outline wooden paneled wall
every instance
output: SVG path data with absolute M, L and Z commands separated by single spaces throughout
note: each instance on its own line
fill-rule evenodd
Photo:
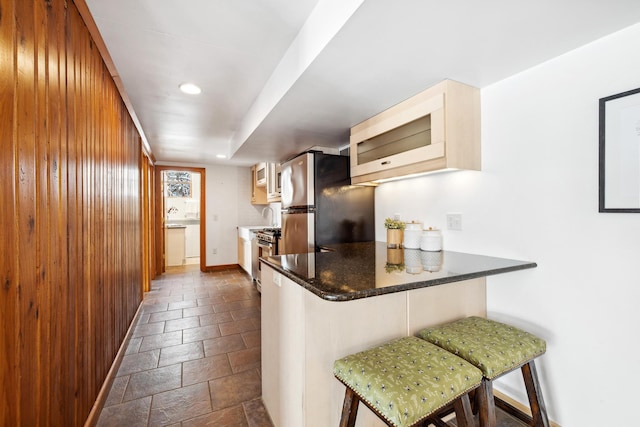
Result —
M 72 0 L 0 0 L 0 426 L 76 426 L 84 424 L 142 298 L 142 252 L 141 147 L 140 138 L 114 84 Z
M 155 246 L 155 202 L 154 198 L 155 186 L 155 168 L 150 159 L 146 156 L 142 156 L 141 175 L 142 173 L 142 202 L 143 218 L 142 222 L 143 238 L 143 291 L 147 292 L 151 290 L 151 281 L 156 277 L 155 266 L 156 253 Z

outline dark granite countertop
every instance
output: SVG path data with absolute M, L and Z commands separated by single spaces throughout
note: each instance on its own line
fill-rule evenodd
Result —
M 385 242 L 367 242 L 335 245 L 331 251 L 314 253 L 263 257 L 261 261 L 323 299 L 334 301 L 345 301 L 460 281 L 519 270 L 537 267 L 536 263 L 449 251 L 429 252 L 413 249 L 387 249 Z

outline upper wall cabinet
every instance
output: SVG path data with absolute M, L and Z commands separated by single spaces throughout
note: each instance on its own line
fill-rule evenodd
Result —
M 450 80 L 445 80 L 351 128 L 350 146 L 352 184 L 358 184 L 447 169 L 457 169 L 480 170 L 480 91 L 476 88 Z
M 269 203 L 281 201 L 281 165 L 278 163 L 267 163 L 267 199 Z
M 263 162 L 256 164 L 256 176 L 255 181 L 256 179 L 256 185 L 260 187 L 266 187 L 267 183 L 267 176 L 268 172 L 267 163 Z
M 266 163 L 259 163 L 251 167 L 252 173 L 252 196 L 251 200 L 252 204 L 266 204 L 274 202 L 279 202 L 281 199 L 281 169 L 280 164 L 264 162 Z
M 261 168 L 261 164 L 252 166 L 251 171 L 252 174 L 251 181 L 252 190 L 251 195 L 251 204 L 267 204 L 267 195 L 266 186 L 263 186 L 260 184 L 261 176 L 258 172 Z M 264 169 L 265 173 L 266 175 L 266 169 Z

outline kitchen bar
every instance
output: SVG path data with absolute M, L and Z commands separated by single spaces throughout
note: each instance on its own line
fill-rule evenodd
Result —
M 323 252 L 266 257 L 263 261 L 274 269 L 323 299 L 335 301 L 343 301 L 426 287 L 536 267 L 536 263 L 449 251 L 428 252 L 415 249 L 388 249 L 385 242 L 365 242 L 334 245 Z M 413 273 L 406 271 L 412 267 L 418 267 L 419 272 Z
M 486 316 L 486 276 L 534 268 L 537 263 L 447 251 L 437 252 L 387 248 L 383 241 L 333 245 L 324 252 L 266 257 L 262 259 L 262 349 L 263 401 L 275 425 L 281 427 L 296 426 L 338 425 L 344 388 L 332 377 L 333 360 L 401 336 L 413 335 L 421 328 L 473 315 Z M 357 425 L 378 426 L 383 424 L 368 410 L 361 408 Z M 421 263 L 422 271 L 415 275 L 406 271 L 417 271 L 415 262 Z

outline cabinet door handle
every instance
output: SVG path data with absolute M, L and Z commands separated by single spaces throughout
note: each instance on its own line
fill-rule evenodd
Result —
M 385 161 L 380 163 L 382 164 L 380 165 L 387 165 L 392 163 L 389 161 Z

